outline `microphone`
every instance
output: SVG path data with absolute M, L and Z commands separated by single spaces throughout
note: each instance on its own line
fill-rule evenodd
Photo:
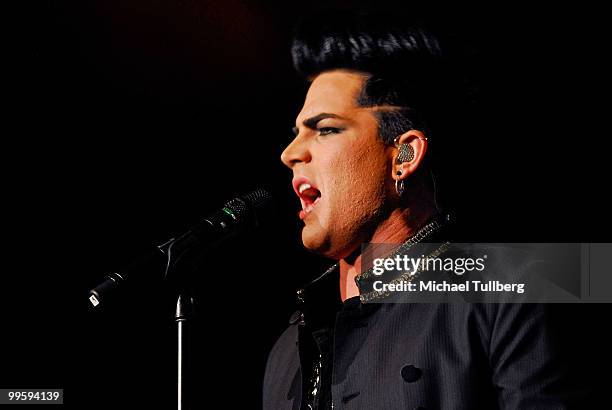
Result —
M 205 251 L 229 238 L 260 226 L 270 213 L 272 198 L 268 192 L 262 189 L 258 189 L 245 195 L 237 197 L 227 202 L 223 207 L 201 221 L 180 236 L 173 238 L 158 246 L 150 254 L 142 256 L 133 262 L 123 270 L 108 274 L 103 282 L 89 291 L 89 301 L 95 309 L 108 299 L 109 295 L 113 293 L 125 283 L 136 285 L 140 282 L 145 282 L 157 275 L 161 279 L 172 279 L 176 272 L 185 268 L 188 264 L 196 261 Z

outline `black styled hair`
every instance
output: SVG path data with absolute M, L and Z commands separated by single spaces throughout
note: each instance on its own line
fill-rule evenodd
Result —
M 387 12 L 382 14 L 341 10 L 329 10 L 306 17 L 297 27 L 291 51 L 295 68 L 304 78 L 311 79 L 322 72 L 337 69 L 346 69 L 364 73 L 367 77 L 357 101 L 358 105 L 368 107 L 381 107 L 376 113 L 379 124 L 379 136 L 389 145 L 394 138 L 411 129 L 419 129 L 428 135 L 436 132 L 437 125 L 444 124 L 443 114 L 449 99 L 447 95 L 451 88 L 445 71 L 447 60 L 436 37 L 425 29 L 409 24 L 404 16 Z

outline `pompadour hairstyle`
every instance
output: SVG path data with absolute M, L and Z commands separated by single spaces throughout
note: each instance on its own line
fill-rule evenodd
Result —
M 435 36 L 421 28 L 408 24 L 403 16 L 390 13 L 379 14 L 341 11 L 327 11 L 306 17 L 297 27 L 291 51 L 295 68 L 304 78 L 311 79 L 322 72 L 337 69 L 344 69 L 363 72 L 367 78 L 357 102 L 359 106 L 380 107 L 376 112 L 379 122 L 379 136 L 389 145 L 395 137 L 411 129 L 418 129 L 428 134 L 436 134 L 438 126 L 445 122 L 444 115 L 447 110 L 448 95 L 452 88 L 447 75 L 447 65 L 438 40 Z

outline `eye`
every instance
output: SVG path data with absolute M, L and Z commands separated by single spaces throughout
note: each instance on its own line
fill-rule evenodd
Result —
M 319 135 L 326 136 L 324 135 L 337 134 L 343 131 L 341 130 L 343 129 L 332 127 L 323 127 L 318 129 L 319 133 Z

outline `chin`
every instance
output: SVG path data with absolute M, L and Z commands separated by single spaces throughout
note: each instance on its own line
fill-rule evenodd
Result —
M 302 230 L 302 242 L 304 247 L 311 252 L 330 259 L 339 260 L 345 257 L 351 253 L 346 247 L 334 246 L 333 242 L 327 234 L 326 232 L 309 230 L 307 226 Z
M 314 232 L 313 228 L 306 225 L 302 230 L 302 242 L 304 247 L 308 250 L 315 253 L 320 253 L 324 252 L 325 245 L 325 241 L 324 239 L 325 235 L 321 232 Z
M 311 252 L 321 256 L 333 259 L 338 259 L 331 243 L 328 233 L 321 228 L 306 225 L 302 231 L 302 242 L 304 247 Z

